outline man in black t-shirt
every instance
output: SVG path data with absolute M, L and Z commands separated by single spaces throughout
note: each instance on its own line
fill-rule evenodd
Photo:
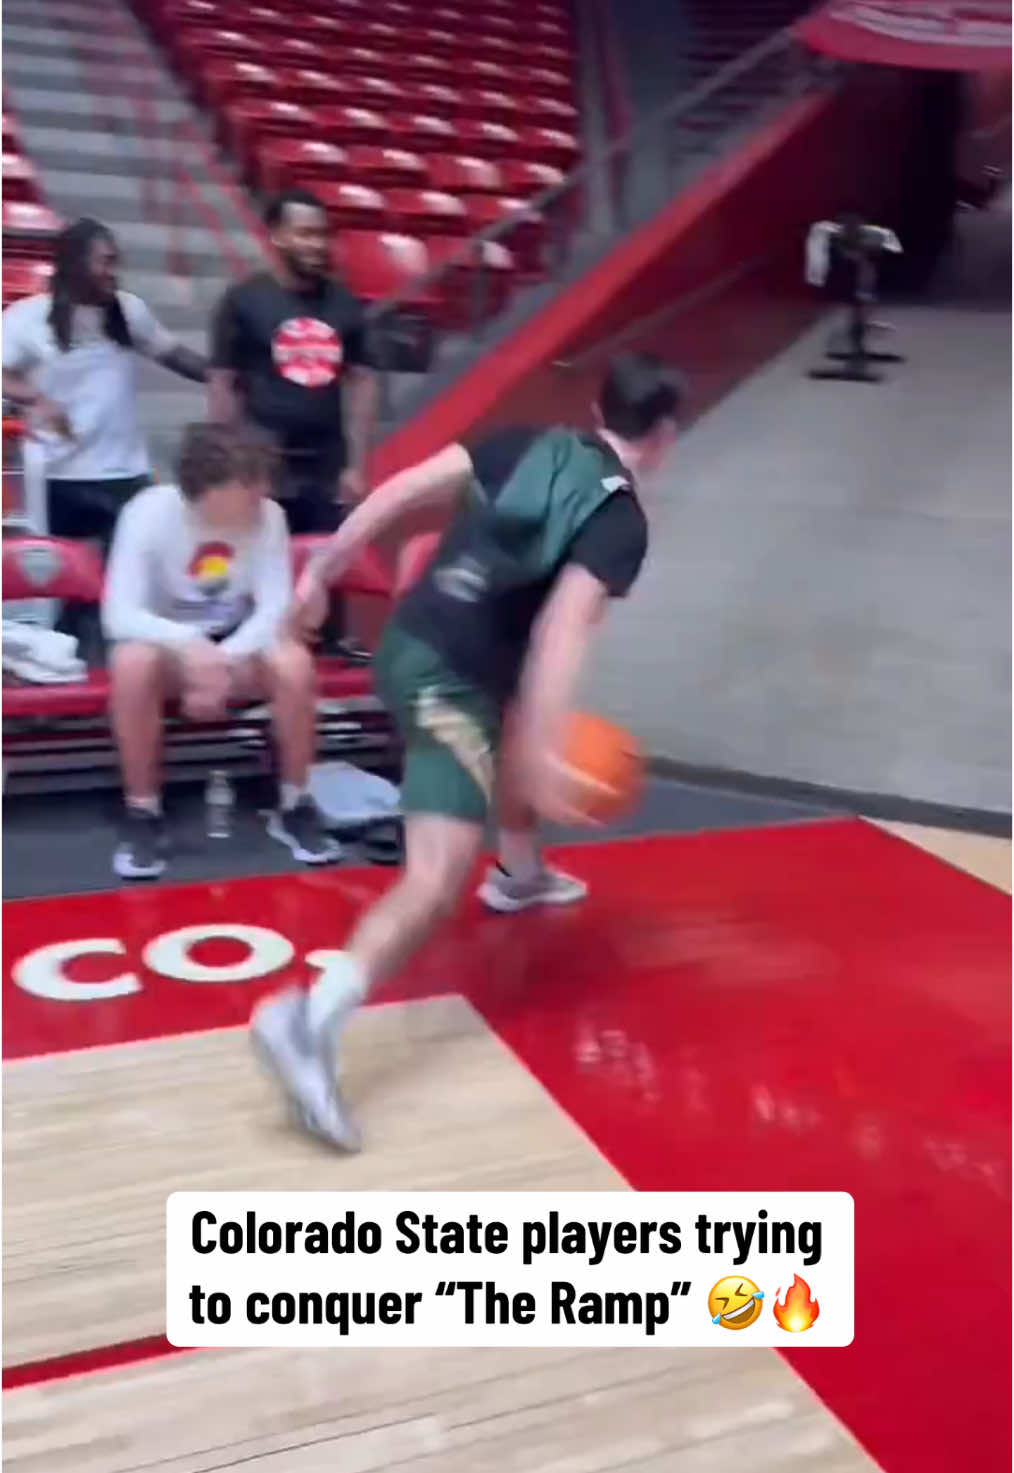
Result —
M 375 410 L 376 391 L 362 306 L 330 273 L 330 236 L 326 208 L 313 194 L 293 188 L 269 202 L 264 217 L 278 258 L 275 270 L 258 272 L 224 292 L 213 322 L 209 404 L 212 419 L 247 418 L 268 432 L 279 446 L 282 470 L 277 492 L 293 533 L 332 532 L 341 524 L 343 510 L 361 497 Z
M 470 445 L 456 444 L 380 486 L 362 502 L 299 581 L 293 612 L 308 631 L 320 624 L 328 585 L 365 545 L 407 513 L 444 508 L 451 518 L 431 565 L 390 618 L 375 663 L 376 686 L 397 718 L 404 741 L 405 868 L 399 881 L 360 919 L 342 951 L 317 956 L 322 975 L 309 991 L 289 990 L 261 1005 L 252 1021 L 254 1041 L 311 1131 L 341 1148 L 355 1148 L 359 1139 L 333 1078 L 336 1044 L 348 1016 L 374 986 L 406 962 L 440 919 L 453 911 L 475 865 L 494 803 L 499 827 L 499 863 L 488 871 L 479 893 L 486 906 L 502 912 L 573 903 L 586 894 L 584 883 L 545 867 L 537 843 L 537 819 L 580 821 L 573 777 L 561 753 L 585 648 L 610 599 L 626 595 L 640 571 L 647 547 L 647 525 L 634 478 L 658 465 L 673 440 L 681 394 L 674 374 L 650 355 L 630 353 L 613 360 L 599 395 L 594 434 L 559 428 L 505 431 Z

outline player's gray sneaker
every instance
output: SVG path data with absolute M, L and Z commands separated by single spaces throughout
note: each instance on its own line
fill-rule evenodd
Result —
M 503 913 L 519 912 L 534 906 L 561 906 L 573 904 L 585 898 L 589 889 L 584 882 L 558 871 L 543 867 L 535 876 L 525 879 L 515 878 L 498 866 L 492 866 L 478 892 L 479 899 L 490 909 Z
M 333 1072 L 333 1054 L 322 1037 L 308 1027 L 306 994 L 297 988 L 291 988 L 264 1001 L 255 1010 L 250 1024 L 253 1043 L 262 1061 L 280 1084 L 305 1129 L 342 1150 L 353 1152 L 360 1150 L 361 1140 L 359 1131 L 344 1103 Z

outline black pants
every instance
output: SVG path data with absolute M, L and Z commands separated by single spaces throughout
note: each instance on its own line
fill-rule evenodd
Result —
M 47 481 L 47 511 L 50 534 L 55 537 L 86 540 L 98 543 L 104 561 L 108 554 L 117 517 L 128 500 L 150 484 L 150 476 L 97 480 L 69 480 L 51 479 Z
M 125 504 L 138 492 L 150 485 L 150 476 L 96 480 L 48 480 L 46 488 L 49 531 L 51 536 L 87 541 L 96 545 L 104 564 L 108 557 L 118 516 Z M 78 654 L 90 666 L 100 666 L 105 659 L 99 609 L 75 603 L 63 603 L 55 625 L 57 631 L 70 635 L 78 641 Z
M 336 501 L 337 485 L 342 463 L 331 456 L 300 457 L 283 453 L 282 468 L 277 499 L 285 513 L 290 534 L 295 536 L 310 535 L 327 535 L 339 529 L 347 510 Z M 335 649 L 347 633 L 345 600 L 335 594 L 332 598 L 328 619 L 321 633 L 324 649 Z

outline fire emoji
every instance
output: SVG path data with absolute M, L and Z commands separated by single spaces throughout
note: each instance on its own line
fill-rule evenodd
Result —
M 776 1297 L 773 1304 L 773 1314 L 780 1327 L 789 1333 L 799 1333 L 810 1329 L 817 1319 L 820 1311 L 818 1302 L 812 1298 L 809 1285 L 796 1274 L 793 1283 L 786 1292 L 782 1303 Z

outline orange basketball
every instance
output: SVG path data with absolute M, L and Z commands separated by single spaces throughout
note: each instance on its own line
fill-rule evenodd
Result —
M 639 800 L 643 786 L 644 760 L 640 748 L 628 731 L 602 718 L 588 713 L 576 713 L 571 719 L 562 757 L 578 776 L 576 804 L 588 821 L 609 822 L 629 812 Z

